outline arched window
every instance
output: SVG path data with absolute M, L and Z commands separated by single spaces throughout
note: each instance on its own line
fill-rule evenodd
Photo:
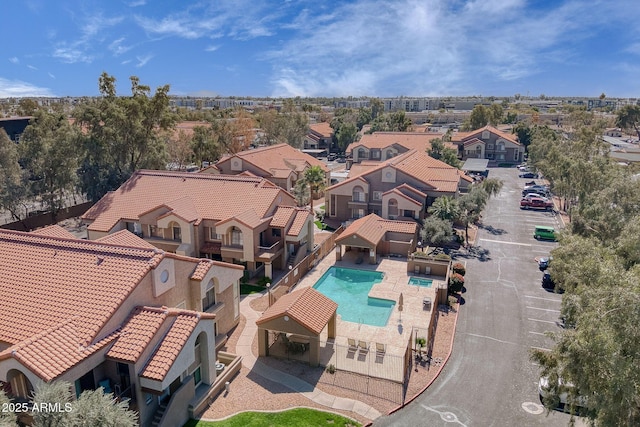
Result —
M 394 157 L 394 154 L 392 150 L 390 149 L 386 151 L 385 160 Z
M 169 229 L 171 233 L 171 238 L 176 241 L 181 241 L 181 228 L 179 224 L 175 222 L 171 222 L 169 225 Z
M 352 195 L 352 200 L 355 202 L 365 202 L 365 194 L 363 189 L 361 186 L 357 186 L 353 188 Z
M 12 397 L 25 398 L 30 398 L 33 391 L 33 387 L 31 383 L 27 377 L 23 373 L 18 370 L 14 369 L 10 369 L 7 374 L 7 380 L 10 384 Z
M 357 152 L 358 154 L 358 159 L 362 159 L 366 158 L 366 150 L 363 148 L 359 148 Z
M 390 199 L 388 202 L 388 215 L 391 216 L 397 216 L 398 214 L 398 203 L 396 199 Z
M 242 232 L 241 230 L 235 227 L 233 227 L 231 231 L 231 245 L 237 246 L 241 246 L 243 245 Z

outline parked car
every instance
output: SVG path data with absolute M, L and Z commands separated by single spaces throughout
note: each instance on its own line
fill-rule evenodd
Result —
M 522 192 L 522 196 L 523 198 L 527 196 L 529 194 L 535 194 L 548 198 L 550 197 L 550 193 L 544 187 L 534 186 L 533 187 L 529 187 L 524 189 Z
M 521 164 L 523 165 L 518 166 L 518 170 L 521 172 L 527 172 L 529 171 L 529 167 L 525 164 Z
M 548 199 L 547 197 L 542 194 L 534 193 L 529 193 L 524 196 L 523 195 L 523 199 L 540 198 L 544 199 Z
M 330 161 L 335 161 L 337 159 L 337 155 L 335 153 L 331 153 L 327 156 L 327 160 Z
M 518 177 L 523 178 L 538 178 L 538 174 L 533 172 L 525 172 L 518 175 L 520 176 Z
M 550 257 L 541 257 L 537 259 L 538 264 L 540 271 L 544 272 L 549 266 L 550 263 L 552 259 L 552 257 L 548 256 Z
M 547 226 L 535 226 L 533 237 L 536 239 L 540 239 L 549 240 L 555 241 L 556 239 L 555 229 L 553 227 Z
M 559 379 L 557 388 L 559 393 L 557 397 L 556 408 L 565 411 L 571 409 L 566 406 L 569 402 L 569 393 L 574 387 L 574 385 L 570 383 L 565 383 L 562 378 Z M 540 377 L 538 388 L 540 399 L 543 404 L 550 399 L 554 398 L 551 393 L 552 388 L 548 377 Z M 574 402 L 574 406 L 578 413 L 583 413 L 585 408 L 587 407 L 587 399 L 583 396 L 576 396 Z
M 530 198 L 523 198 L 520 203 L 520 209 L 536 209 L 549 210 L 553 209 L 553 203 L 546 199 L 537 197 Z
M 338 157 L 337 162 L 340 163 L 346 163 L 346 158 L 344 157 Z
M 542 288 L 548 291 L 553 292 L 560 293 L 558 294 L 564 293 L 564 289 L 561 287 L 556 285 L 549 272 L 544 272 L 542 278 Z

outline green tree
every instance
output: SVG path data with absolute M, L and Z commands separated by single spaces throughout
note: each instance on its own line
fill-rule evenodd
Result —
M 376 118 L 384 113 L 384 105 L 382 101 L 378 98 L 374 98 L 370 100 L 371 116 L 372 120 L 375 120 Z
M 286 143 L 296 148 L 300 148 L 305 135 L 308 131 L 308 119 L 306 113 L 297 111 L 292 101 L 288 100 L 283 107 L 281 112 L 274 110 L 269 110 L 261 112 L 258 116 L 258 122 L 263 133 L 261 137 L 261 142 L 267 145 L 271 145 L 281 143 Z
M 532 135 L 532 131 L 529 125 L 524 122 L 520 122 L 514 126 L 513 131 L 517 136 L 520 143 L 524 146 L 526 151 L 528 151 L 529 146 L 531 143 Z
M 636 105 L 627 105 L 622 108 L 617 114 L 616 124 L 621 128 L 627 130 L 631 129 L 635 132 L 639 139 L 640 137 L 640 106 Z
M 481 186 L 474 186 L 469 192 L 458 198 L 459 211 L 456 220 L 462 223 L 465 228 L 465 241 L 468 246 L 469 240 L 468 231 L 469 225 L 476 223 L 480 219 L 482 211 L 486 205 L 489 195 Z
M 15 113 L 20 116 L 33 116 L 40 108 L 39 104 L 35 99 L 29 98 L 21 98 L 18 103 L 18 107 Z
M 313 201 L 314 197 L 317 197 L 318 193 L 323 191 L 326 185 L 326 178 L 325 173 L 320 166 L 315 165 L 308 168 L 304 171 L 304 175 L 303 180 L 308 185 L 310 193 L 310 211 L 314 214 Z
M 447 164 L 456 168 L 460 168 L 461 162 L 458 158 L 457 154 L 457 150 L 454 149 L 445 145 L 443 139 L 437 138 L 431 141 L 431 145 L 427 152 L 429 156 L 442 161 Z
M 304 179 L 299 179 L 296 183 L 292 191 L 295 199 L 298 206 L 305 206 L 309 204 L 310 198 L 310 192 L 309 187 Z
M 79 135 L 78 130 L 72 127 L 66 117 L 62 115 L 49 113 L 39 109 L 23 133 L 19 144 L 20 162 L 30 175 L 28 182 L 27 195 L 41 198 L 46 208 L 56 215 L 58 211 L 64 207 L 65 197 L 75 193 L 77 186 L 78 151 L 77 146 Z
M 191 138 L 191 149 L 194 155 L 194 160 L 197 165 L 202 165 L 203 160 L 211 163 L 215 162 L 222 156 L 222 149 L 219 140 L 213 133 L 212 126 L 202 126 L 195 126 L 193 130 L 193 134 Z
M 483 191 L 490 197 L 494 197 L 498 195 L 503 188 L 504 182 L 496 178 L 488 178 L 484 180 L 480 185 Z
M 71 383 L 62 381 L 58 381 L 50 383 L 42 383 L 37 387 L 33 397 L 33 405 L 58 403 L 61 408 L 70 410 L 33 412 L 34 422 L 34 427 L 61 427 L 72 426 L 83 427 L 98 426 L 131 427 L 138 425 L 138 416 L 136 412 L 128 410 L 128 404 L 124 402 L 116 402 L 112 394 L 104 394 L 102 389 L 84 391 L 75 401 Z
M 412 123 L 404 111 L 397 111 L 389 114 L 378 115 L 371 123 L 371 127 L 367 133 L 371 133 L 381 131 L 406 132 L 412 130 Z
M 345 123 L 340 126 L 335 135 L 340 152 L 344 152 L 349 145 L 357 140 L 357 130 L 355 125 L 351 123 Z
M 504 109 L 502 105 L 498 103 L 493 103 L 488 109 L 488 116 L 489 122 L 492 126 L 496 126 L 501 123 L 502 123 L 504 115 Z
M 459 216 L 460 208 L 457 200 L 451 197 L 447 196 L 442 196 L 435 199 L 431 206 L 428 207 L 427 212 L 431 215 L 439 219 L 451 221 L 455 219 Z
M 425 219 L 421 231 L 421 237 L 424 243 L 428 244 L 430 246 L 441 246 L 450 242 L 451 242 L 453 235 L 453 227 L 451 221 L 433 216 Z
M 491 116 L 490 110 L 486 107 L 478 103 L 472 110 L 468 120 L 463 124 L 462 129 L 466 131 L 471 131 L 482 128 L 488 124 L 490 120 Z
M 16 427 L 16 416 L 15 412 L 6 410 L 0 410 L 0 427 Z M 0 389 L 0 408 L 7 408 L 11 401 L 10 400 L 5 393 L 4 390 Z
M 132 97 L 118 97 L 116 91 L 116 79 L 104 72 L 99 79 L 100 98 L 89 101 L 76 110 L 76 122 L 84 133 L 83 158 L 79 172 L 82 190 L 93 201 L 100 199 L 105 193 L 118 187 L 129 178 L 132 173 L 139 169 L 165 169 L 167 162 L 166 147 L 162 132 L 174 128 L 177 116 L 169 110 L 169 85 L 158 87 L 154 95 L 150 97 L 150 87 L 140 84 L 139 78 L 135 76 L 130 77 Z
M 23 215 L 21 211 L 26 208 L 24 202 L 27 196 L 25 192 L 25 188 L 27 184 L 26 177 L 19 163 L 18 145 L 11 140 L 3 129 L 0 129 L 0 208 L 9 212 L 16 221 L 26 216 L 26 210 Z

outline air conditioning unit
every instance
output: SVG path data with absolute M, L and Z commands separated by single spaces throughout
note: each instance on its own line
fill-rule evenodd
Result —
M 388 218 L 391 220 L 395 220 L 397 219 L 397 215 L 388 215 Z

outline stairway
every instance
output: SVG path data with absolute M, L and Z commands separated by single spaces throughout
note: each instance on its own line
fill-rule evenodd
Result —
M 157 410 L 154 415 L 154 417 L 151 424 L 152 427 L 158 427 L 166 410 L 167 406 L 166 404 L 160 404 Z

